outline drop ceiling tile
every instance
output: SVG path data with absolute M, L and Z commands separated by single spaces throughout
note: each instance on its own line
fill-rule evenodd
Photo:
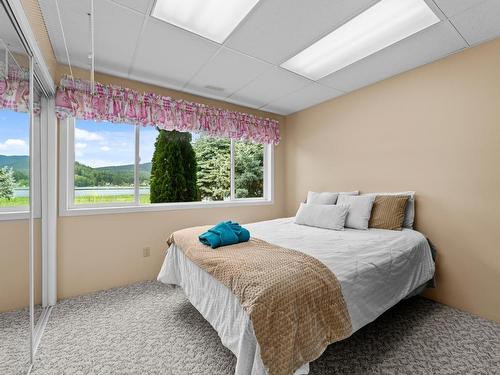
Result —
M 468 9 L 478 5 L 487 0 L 433 0 L 444 13 L 448 18 L 458 14 Z
M 116 71 L 119 73 L 127 73 L 132 62 L 135 46 L 139 37 L 144 19 L 142 15 L 124 8 L 105 1 L 95 2 L 95 58 L 96 70 L 103 69 Z M 112 18 L 113 22 L 109 22 Z
M 308 80 L 278 67 L 274 67 L 265 72 L 256 79 L 229 97 L 229 99 L 247 103 L 246 105 L 256 106 L 259 107 L 278 99 L 312 82 Z
M 127 73 L 132 60 L 134 48 L 139 35 L 144 16 L 108 1 L 99 1 L 94 3 L 95 15 L 95 64 L 96 70 L 112 70 L 119 74 Z M 87 1 L 69 0 L 59 3 L 60 11 L 70 59 L 72 65 L 88 69 L 90 68 L 90 61 L 89 56 L 91 49 L 89 16 L 90 6 Z M 44 16 L 52 43 L 58 60 L 67 64 L 66 54 L 64 48 L 64 43 L 58 18 L 52 2 L 48 0 L 41 0 L 42 9 L 53 8 L 49 11 L 44 11 Z
M 335 29 L 379 0 L 311 0 L 307 1 L 299 0 L 261 0 L 250 14 L 238 27 L 228 39 L 225 44 L 232 48 L 253 56 L 278 65 L 282 63 L 320 38 L 327 33 Z
M 64 56 L 64 52 L 63 41 L 60 28 L 57 17 L 57 13 L 54 4 L 51 0 L 38 0 L 43 16 L 47 29 L 54 53 L 58 62 L 62 63 L 66 63 L 66 59 Z
M 142 35 L 139 39 L 134 63 L 130 74 L 135 79 L 158 80 L 162 82 L 166 82 L 176 88 L 183 87 L 215 53 L 219 49 L 220 45 L 159 20 L 150 17 L 147 21 Z
M 87 68 L 90 66 L 88 56 L 91 49 L 89 27 L 89 17 L 87 13 L 90 11 L 89 3 L 76 0 L 59 1 L 59 7 L 71 64 L 75 66 L 81 66 Z M 49 0 L 40 0 L 41 7 L 44 12 L 44 19 L 47 26 L 53 47 L 58 61 L 64 64 L 68 64 L 59 19 L 53 1 Z
M 255 108 L 260 108 L 279 113 L 291 113 L 340 94 L 335 89 L 350 91 L 435 60 L 467 46 L 449 22 L 443 22 L 320 80 L 321 85 L 259 60 L 264 59 L 278 65 L 379 0 L 261 0 L 255 8 L 230 37 L 224 47 L 193 34 L 143 14 L 148 12 L 154 0 L 103 0 L 96 3 L 96 70 L 153 84 L 170 87 Z M 500 0 L 425 0 L 440 18 L 445 18 L 435 3 L 450 17 L 459 31 L 473 44 L 500 35 L 498 17 Z M 88 12 L 90 2 L 75 0 L 59 1 L 71 61 L 74 66 L 89 68 L 90 41 Z M 57 60 L 66 64 L 66 53 L 53 0 L 39 0 Z M 204 86 L 224 87 L 225 91 L 210 90 Z
M 347 92 L 352 91 L 403 72 L 431 62 L 468 46 L 448 21 L 442 21 L 377 53 L 372 55 L 353 64 L 318 81 L 328 86 Z
M 500 36 L 500 0 L 488 0 L 475 7 L 471 8 L 464 12 L 450 19 L 450 20 L 464 37 L 470 45 L 474 45 L 496 37 Z
M 271 112 L 286 115 L 296 112 L 334 98 L 343 95 L 341 91 L 315 83 L 312 83 L 304 87 L 275 101 L 270 103 L 261 109 Z
M 222 48 L 191 80 L 184 89 L 203 95 L 209 95 L 216 98 L 225 98 L 244 86 L 254 79 L 264 71 L 271 68 L 271 65 L 263 62 L 254 58 L 231 50 L 227 48 Z
M 181 91 L 184 83 L 179 81 L 174 78 L 166 78 L 160 75 L 150 74 L 146 75 L 139 72 L 139 74 L 129 74 L 126 78 L 138 81 L 147 84 L 173 89 Z
M 139 12 L 145 14 L 147 13 L 154 0 L 111 0 L 114 2 Z
M 226 98 L 224 101 L 242 106 L 251 108 L 258 109 L 263 106 L 257 101 L 253 100 L 247 100 L 235 98 L 228 97 L 230 98 Z

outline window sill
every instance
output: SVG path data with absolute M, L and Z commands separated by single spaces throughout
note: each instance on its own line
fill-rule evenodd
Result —
M 27 210 L 25 211 L 0 211 L 0 221 L 9 220 L 24 220 L 29 219 L 30 215 L 29 211 Z
M 242 199 L 242 200 L 207 202 L 192 202 L 166 203 L 146 205 L 112 206 L 101 206 L 91 207 L 87 206 L 81 207 L 76 206 L 74 207 L 60 210 L 60 216 L 80 216 L 89 215 L 112 214 L 143 212 L 168 211 L 173 211 L 189 209 L 225 208 L 232 207 L 250 206 L 273 205 L 275 201 L 266 199 Z

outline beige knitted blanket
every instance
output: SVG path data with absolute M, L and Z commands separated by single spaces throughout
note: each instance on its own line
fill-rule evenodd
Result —
M 197 236 L 211 227 L 195 227 L 174 232 L 169 239 L 169 245 L 174 242 L 192 262 L 210 274 L 232 291 L 250 317 L 261 352 L 261 358 L 270 375 L 289 375 L 304 364 L 318 358 L 329 344 L 347 338 L 352 332 L 351 322 L 341 290 L 340 284 L 333 273 L 320 261 L 303 253 L 273 245 L 259 239 L 253 238 L 248 242 L 213 249 L 200 243 Z

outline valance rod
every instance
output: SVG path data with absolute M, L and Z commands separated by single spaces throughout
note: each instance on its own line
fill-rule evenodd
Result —
M 279 122 L 273 119 L 258 117 L 250 114 L 209 106 L 204 104 L 174 99 L 152 93 L 143 93 L 113 85 L 106 85 L 96 82 L 92 85 L 90 81 L 73 79 L 67 76 L 61 80 L 56 97 L 56 115 L 61 119 L 72 117 L 89 120 L 119 122 L 144 126 L 153 126 L 166 130 L 175 130 L 184 132 L 203 133 L 211 136 L 250 141 L 263 144 L 276 144 L 280 143 Z

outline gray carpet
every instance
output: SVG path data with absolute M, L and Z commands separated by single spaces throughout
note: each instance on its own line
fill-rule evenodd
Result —
M 29 322 L 29 311 L 27 307 L 26 309 L 4 313 L 0 313 L 0 375 L 8 374 L 11 375 L 24 374 L 28 371 L 30 363 L 30 351 Z M 35 305 L 35 314 L 34 312 L 35 323 L 37 322 L 43 310 L 40 305 Z
M 188 301 L 181 290 L 155 282 L 147 282 L 62 301 L 54 309 L 38 352 L 33 374 L 180 374 L 233 374 L 236 359 L 220 342 L 216 333 Z M 418 297 L 403 302 L 348 339 L 332 345 L 311 367 L 312 374 L 500 374 L 500 325 L 425 299 Z M 17 374 L 13 358 L 5 363 L 1 357 L 0 374 Z
M 29 366 L 30 345 L 29 330 L 29 314 L 27 309 L 10 312 L 0 314 L 0 374 L 25 374 Z

